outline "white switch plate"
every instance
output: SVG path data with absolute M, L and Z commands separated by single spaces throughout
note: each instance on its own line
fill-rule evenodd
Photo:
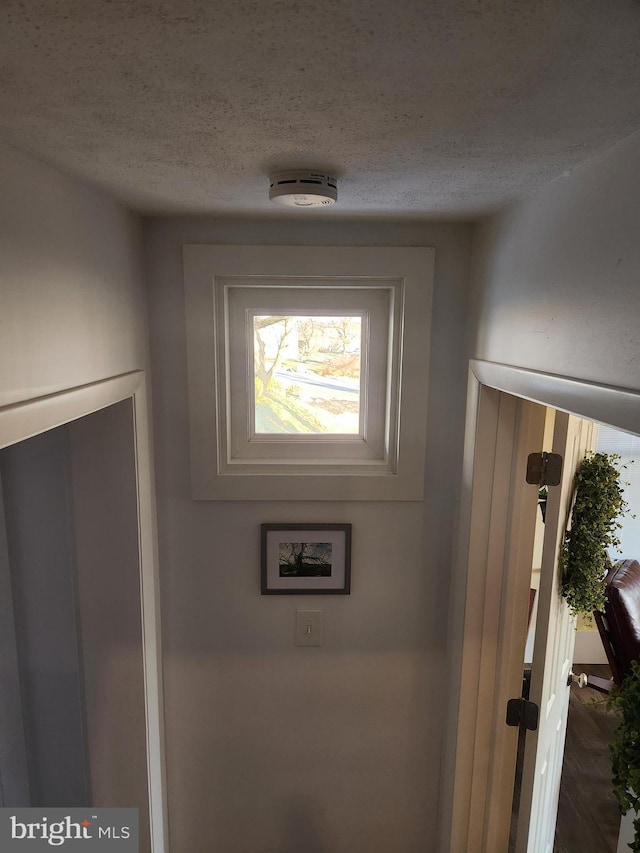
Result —
M 296 645 L 301 646 L 321 646 L 323 629 L 322 622 L 323 610 L 297 610 L 296 615 Z

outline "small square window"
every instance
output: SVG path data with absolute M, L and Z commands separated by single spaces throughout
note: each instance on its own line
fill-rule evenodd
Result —
M 320 474 L 329 468 L 378 465 L 393 473 L 396 460 L 395 444 L 397 407 L 389 386 L 399 367 L 400 328 L 398 306 L 402 296 L 402 281 L 325 280 L 320 284 L 297 278 L 263 281 L 228 276 L 215 278 L 218 387 L 224 391 L 221 401 L 219 464 L 221 473 L 239 470 L 257 473 L 267 465 L 275 474 L 277 464 Z M 329 376 L 347 362 L 354 355 L 358 365 L 356 383 L 347 375 Z M 346 415 L 356 405 L 349 429 L 339 428 L 338 414 Z M 310 339 L 300 344 L 297 328 L 309 327 Z
M 195 497 L 247 499 L 283 498 L 336 499 L 349 496 L 370 499 L 397 499 L 401 494 L 422 494 L 422 475 L 415 475 L 415 462 L 423 464 L 428 350 L 428 311 L 433 250 L 272 247 L 219 247 L 187 246 L 185 250 L 192 454 L 192 475 Z M 416 384 L 416 370 L 401 363 L 409 351 L 425 365 Z M 400 399 L 411 391 L 412 403 L 400 419 Z M 412 309 L 415 328 L 407 335 L 407 306 Z M 422 435 L 412 435 L 417 415 Z M 404 462 L 403 449 L 414 456 L 413 463 Z M 423 276 L 415 275 L 423 263 Z
M 364 410 L 362 406 L 361 367 L 363 342 L 362 333 L 363 315 L 318 316 L 307 314 L 286 314 L 282 315 L 257 315 L 253 317 L 253 368 L 254 384 L 252 432 L 261 435 L 364 435 Z

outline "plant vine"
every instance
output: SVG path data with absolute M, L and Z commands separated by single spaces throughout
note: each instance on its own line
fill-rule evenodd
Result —
M 567 533 L 560 556 L 560 563 L 563 577 L 562 594 L 574 615 L 583 614 L 587 621 L 591 621 L 593 610 L 603 611 L 606 603 L 604 580 L 610 564 L 607 549 L 619 544 L 617 532 L 620 528 L 619 517 L 626 512 L 627 506 L 620 482 L 620 471 L 615 463 L 620 459 L 616 454 L 594 453 L 585 457 L 575 475 L 575 496 L 572 512 L 570 529 Z
M 640 792 L 640 664 L 634 660 L 631 665 L 631 671 L 624 679 L 622 685 L 614 690 L 610 697 L 609 704 L 621 713 L 621 722 L 615 733 L 613 742 L 610 746 L 614 791 L 623 815 L 632 809 L 637 813 L 634 822 L 634 840 L 629 846 L 634 853 L 640 853 L 640 796 L 635 792 Z

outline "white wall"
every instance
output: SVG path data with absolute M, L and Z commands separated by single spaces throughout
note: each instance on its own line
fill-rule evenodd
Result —
M 147 346 L 144 291 L 140 262 L 140 232 L 137 218 L 99 193 L 68 178 L 52 168 L 5 146 L 0 146 L 0 406 L 144 367 Z
M 69 462 L 69 440 L 66 428 L 58 428 L 0 451 L 0 469 L 4 499 L 5 518 L 9 560 L 4 569 L 9 573 L 14 605 L 15 633 L 22 699 L 23 721 L 13 731 L 16 740 L 24 739 L 28 765 L 30 800 L 19 805 L 47 806 L 88 805 L 91 801 L 89 780 L 80 642 L 77 619 L 76 570 Z
M 473 312 L 471 326 L 472 350 L 475 357 L 635 389 L 640 388 L 640 353 L 638 327 L 640 312 L 640 134 L 636 134 L 564 177 L 559 178 L 528 199 L 512 206 L 500 215 L 486 221 L 476 231 L 473 253 Z
M 597 433 L 595 451 L 619 456 L 616 464 L 620 467 L 621 473 L 620 483 L 624 498 L 628 505 L 626 513 L 617 520 L 620 525 L 615 534 L 620 544 L 609 548 L 609 555 L 613 561 L 628 559 L 640 559 L 640 526 L 638 519 L 640 512 L 640 435 L 634 435 L 606 426 L 599 426 Z M 637 428 L 640 432 L 640 423 Z
M 264 222 L 193 219 L 148 220 L 147 235 L 161 572 L 162 582 L 171 850 L 193 853 L 300 853 L 390 853 L 427 853 L 435 849 L 446 667 L 446 620 L 466 384 L 466 362 L 463 342 L 470 228 L 458 225 L 275 221 Z M 430 387 L 425 501 L 415 503 L 195 502 L 190 499 L 185 330 L 181 248 L 183 242 L 262 244 L 377 245 L 435 245 L 436 263 Z M 347 597 L 261 597 L 259 579 L 259 523 L 289 520 L 353 522 L 353 593 Z M 298 649 L 294 644 L 295 608 L 311 606 L 324 609 L 324 646 Z

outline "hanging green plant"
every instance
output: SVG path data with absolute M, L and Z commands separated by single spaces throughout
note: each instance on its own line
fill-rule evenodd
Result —
M 595 453 L 585 457 L 575 475 L 575 495 L 571 519 L 571 527 L 566 535 L 560 557 L 563 581 L 562 594 L 574 615 L 582 614 L 587 621 L 591 621 L 593 610 L 604 611 L 605 601 L 604 581 L 609 565 L 607 549 L 620 544 L 616 532 L 621 526 L 618 519 L 627 510 L 627 504 L 623 497 L 619 470 L 615 463 L 620 458 L 615 454 Z
M 622 814 L 626 814 L 631 808 L 637 813 L 634 822 L 634 840 L 629 846 L 631 850 L 640 853 L 640 798 L 636 792 L 640 791 L 640 663 L 633 661 L 631 671 L 625 678 L 621 686 L 613 691 L 610 697 L 609 704 L 621 713 L 621 722 L 614 735 L 614 740 L 610 747 L 614 790 Z

